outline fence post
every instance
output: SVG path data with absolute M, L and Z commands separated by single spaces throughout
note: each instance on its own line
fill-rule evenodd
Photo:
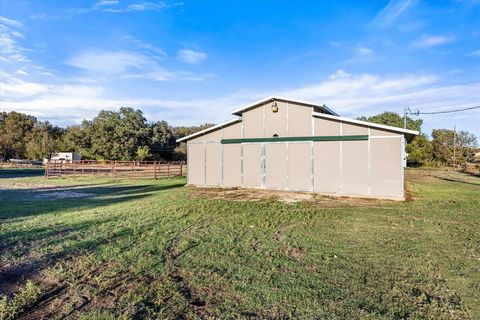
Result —
M 76 173 L 75 160 L 72 160 L 73 172 L 73 178 L 75 178 Z
M 167 178 L 171 177 L 170 176 L 170 164 L 168 161 L 167 166 Z
M 45 164 L 45 178 L 48 179 L 48 166 L 49 160 L 47 160 L 47 162 Z
M 111 160 L 111 177 L 113 182 L 114 180 L 114 175 L 115 165 L 115 161 L 113 160 Z
M 183 177 L 183 162 L 180 162 L 180 177 Z
M 157 177 L 157 162 L 155 159 L 154 164 L 154 178 L 156 181 Z

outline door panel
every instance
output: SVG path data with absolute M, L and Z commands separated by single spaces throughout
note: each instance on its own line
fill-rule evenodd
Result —
M 242 144 L 243 158 L 243 186 L 249 188 L 258 188 L 262 187 L 262 171 L 261 148 L 261 144 Z
M 287 168 L 286 157 L 287 155 L 286 144 L 282 143 L 273 143 L 269 144 L 265 144 L 265 184 L 266 188 L 281 189 L 287 189 Z
M 288 186 L 290 190 L 308 191 L 312 191 L 312 146 L 310 142 L 308 143 L 290 143 L 288 146 L 288 160 L 289 164 L 288 173 Z

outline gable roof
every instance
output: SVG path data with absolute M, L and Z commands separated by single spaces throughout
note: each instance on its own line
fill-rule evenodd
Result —
M 191 139 L 193 138 L 215 130 L 231 124 L 237 122 L 242 121 L 242 119 L 240 118 L 235 118 L 237 119 L 232 119 L 230 120 L 219 124 L 202 130 L 187 136 L 181 138 L 176 140 L 176 142 L 180 142 Z
M 226 126 L 236 122 L 242 121 L 241 114 L 245 111 L 266 103 L 276 101 L 290 102 L 307 106 L 320 108 L 325 113 L 317 112 L 312 112 L 313 116 L 351 123 L 376 128 L 402 133 L 407 136 L 408 140 L 411 140 L 414 136 L 420 133 L 417 131 L 406 129 L 364 121 L 342 117 L 326 106 L 305 101 L 288 98 L 277 96 L 271 96 L 243 107 L 232 112 L 233 115 L 241 116 L 239 118 L 233 119 L 219 124 L 205 129 L 176 140 L 180 142 L 188 140 L 215 130 Z
M 324 104 L 320 105 L 321 104 L 306 101 L 289 98 L 278 96 L 270 96 L 263 99 L 255 102 L 233 111 L 231 114 L 241 116 L 242 112 L 253 108 L 266 103 L 276 101 L 289 102 L 307 106 L 320 108 L 325 113 L 334 115 L 338 116 L 339 115 L 325 105 Z

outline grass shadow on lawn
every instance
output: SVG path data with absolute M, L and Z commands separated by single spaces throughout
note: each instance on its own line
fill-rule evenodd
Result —
M 141 199 L 159 191 L 173 189 L 183 187 L 184 183 L 177 183 L 165 185 L 156 184 L 142 185 L 122 185 L 118 186 L 106 185 L 82 187 L 67 187 L 40 189 L 20 189 L 4 190 L 0 191 L 0 202 L 2 202 L 2 208 L 0 208 L 0 220 L 20 218 L 51 213 L 58 211 L 79 210 L 91 209 L 104 206 Z
M 22 178 L 31 177 L 40 177 L 44 175 L 44 169 L 42 168 L 31 168 L 25 169 L 27 168 L 12 169 L 8 168 L 6 169 L 0 169 L 0 179 Z

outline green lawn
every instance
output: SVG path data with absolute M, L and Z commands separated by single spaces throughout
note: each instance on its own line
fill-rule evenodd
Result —
M 114 182 L 90 178 L 45 180 L 39 172 L 0 170 L 0 295 L 0 318 L 36 319 L 40 318 L 125 319 L 267 318 L 342 319 L 480 319 L 480 178 L 457 173 L 428 170 L 406 170 L 407 186 L 412 199 L 406 202 L 338 199 L 318 196 L 313 200 L 285 204 L 272 198 L 258 201 L 239 201 L 215 199 L 193 189 L 184 187 L 185 179 Z

